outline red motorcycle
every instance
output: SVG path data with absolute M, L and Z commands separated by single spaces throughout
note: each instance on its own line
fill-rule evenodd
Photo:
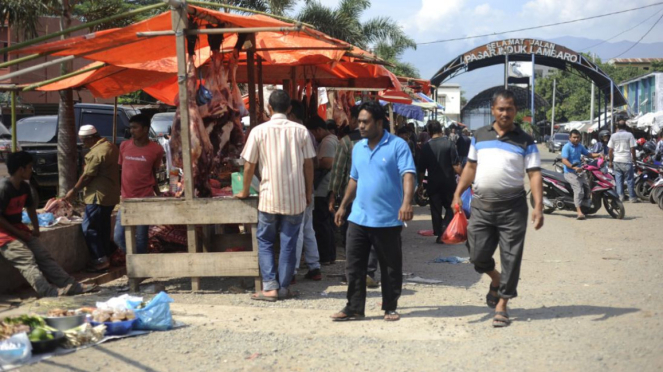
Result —
M 608 171 L 603 159 L 588 161 L 582 165 L 582 170 L 579 175 L 588 179 L 589 190 L 585 189 L 585 195 L 589 195 L 588 199 L 584 201 L 581 207 L 582 212 L 586 215 L 595 214 L 600 209 L 602 204 L 611 217 L 618 219 L 623 219 L 625 215 L 624 205 L 620 200 L 615 190 L 615 179 Z M 565 179 L 563 174 L 543 169 L 542 171 L 543 185 L 543 195 L 544 213 L 549 214 L 557 210 L 576 211 L 574 200 L 574 191 L 570 184 Z M 530 194 L 530 202 L 534 207 L 534 200 Z

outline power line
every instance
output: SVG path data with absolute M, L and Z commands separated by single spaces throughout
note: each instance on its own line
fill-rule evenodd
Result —
M 616 56 L 611 58 L 616 58 L 621 56 L 629 51 L 633 48 L 649 34 L 653 29 L 661 20 L 663 17 L 663 15 L 661 15 L 658 19 L 646 33 L 636 42 L 630 47 L 620 54 Z
M 457 41 L 492 36 L 523 31 L 555 26 L 573 23 L 588 20 L 600 18 L 618 14 L 621 14 L 629 12 L 643 9 L 656 6 L 663 4 L 663 2 L 660 2 L 648 5 L 630 9 L 594 16 L 572 20 L 561 22 L 543 25 L 524 28 L 488 34 L 478 35 L 458 38 L 446 39 L 438 40 L 434 41 L 417 43 L 417 45 L 423 45 L 437 43 L 441 43 L 453 41 Z
M 579 50 L 583 51 L 591 49 L 595 47 L 603 44 L 609 41 L 642 25 L 652 18 L 659 14 L 663 9 L 656 12 L 641 22 L 640 22 L 634 26 L 611 37 L 598 43 L 588 47 Z

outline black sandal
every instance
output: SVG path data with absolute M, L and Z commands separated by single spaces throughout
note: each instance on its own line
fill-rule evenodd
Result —
M 492 309 L 496 308 L 500 298 L 497 296 L 492 295 L 490 292 L 496 292 L 499 290 L 499 286 L 495 287 L 492 286 L 492 283 L 489 287 L 489 291 L 487 295 L 486 296 L 486 303 L 488 307 Z
M 396 321 L 400 320 L 400 314 L 394 310 L 390 311 L 385 311 L 384 320 L 387 321 Z M 393 318 L 391 317 L 396 316 Z
M 496 311 L 493 320 L 493 327 L 497 328 L 506 327 L 510 325 L 511 321 L 507 312 Z

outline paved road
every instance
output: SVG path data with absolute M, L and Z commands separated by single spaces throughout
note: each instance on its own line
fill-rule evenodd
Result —
M 492 329 L 491 314 L 484 301 L 489 281 L 477 275 L 469 264 L 454 265 L 430 263 L 439 256 L 468 256 L 465 246 L 441 246 L 416 234 L 417 230 L 431 228 L 428 208 L 418 208 L 415 219 L 403 233 L 405 272 L 419 277 L 442 281 L 437 285 L 406 284 L 400 304 L 403 319 L 395 324 L 381 321 L 379 290 L 370 290 L 367 309 L 369 320 L 355 323 L 331 323 L 327 317 L 344 306 L 345 288 L 333 274 L 343 273 L 342 261 L 325 270 L 325 279 L 320 282 L 306 282 L 301 276 L 295 288 L 303 293 L 301 298 L 272 304 L 251 302 L 246 293 L 238 293 L 239 280 L 233 279 L 203 279 L 203 294 L 190 294 L 188 281 L 175 279 L 165 283 L 175 302 L 172 307 L 175 318 L 189 325 L 181 329 L 118 341 L 55 358 L 23 370 L 27 371 L 94 370 L 134 371 L 151 369 L 161 371 L 243 371 L 369 371 L 512 370 L 535 371 L 663 371 L 663 278 L 659 269 L 663 266 L 663 211 L 650 204 L 627 205 L 625 220 L 614 220 L 603 210 L 586 221 L 576 221 L 572 212 L 557 212 L 547 216 L 543 230 L 528 232 L 518 297 L 509 304 L 514 323 L 507 329 Z M 117 294 L 126 281 L 119 280 L 107 286 L 99 296 L 80 297 L 63 301 L 38 301 L 11 312 L 42 311 L 53 306 L 71 307 Z M 554 157 L 543 151 L 546 164 Z

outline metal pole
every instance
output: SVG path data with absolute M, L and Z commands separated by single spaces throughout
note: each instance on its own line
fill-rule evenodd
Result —
M 16 152 L 18 147 L 17 144 L 17 139 L 16 116 L 16 91 L 12 89 L 11 94 L 11 128 L 12 142 L 11 146 L 12 152 Z
M 113 121 L 112 134 L 112 142 L 113 144 L 117 144 L 117 106 L 118 100 L 117 95 L 114 99 Z
M 614 133 L 614 84 L 612 80 L 611 79 L 610 86 L 610 98 L 611 122 L 611 133 Z
M 257 58 L 258 92 L 258 96 L 259 108 L 258 113 L 262 115 L 265 111 L 264 100 L 264 87 L 263 74 L 262 59 L 259 55 Z M 262 120 L 262 116 L 258 119 Z
M 598 126 L 597 127 L 597 132 L 601 130 L 601 94 L 602 94 L 601 90 L 599 90 L 598 95 L 598 101 L 597 110 L 598 108 L 597 122 Z
M 533 131 L 535 124 L 536 126 L 535 113 L 535 54 L 532 54 L 532 73 L 531 94 L 531 127 Z
M 595 85 L 593 81 L 592 80 L 591 91 L 591 97 L 590 116 L 590 127 L 593 123 L 594 119 L 594 111 L 595 107 L 594 103 L 595 97 Z M 595 55 L 596 54 L 592 53 L 592 60 L 594 63 L 595 59 Z
M 508 89 L 508 71 L 509 61 L 508 54 L 505 54 L 505 58 L 504 77 L 504 89 Z
M 551 127 L 551 141 L 554 134 L 555 113 L 556 90 L 556 79 L 554 79 L 553 82 L 553 91 L 552 108 Z
M 608 127 L 607 115 L 608 111 L 608 97 L 605 93 L 604 95 L 604 125 L 607 129 Z

